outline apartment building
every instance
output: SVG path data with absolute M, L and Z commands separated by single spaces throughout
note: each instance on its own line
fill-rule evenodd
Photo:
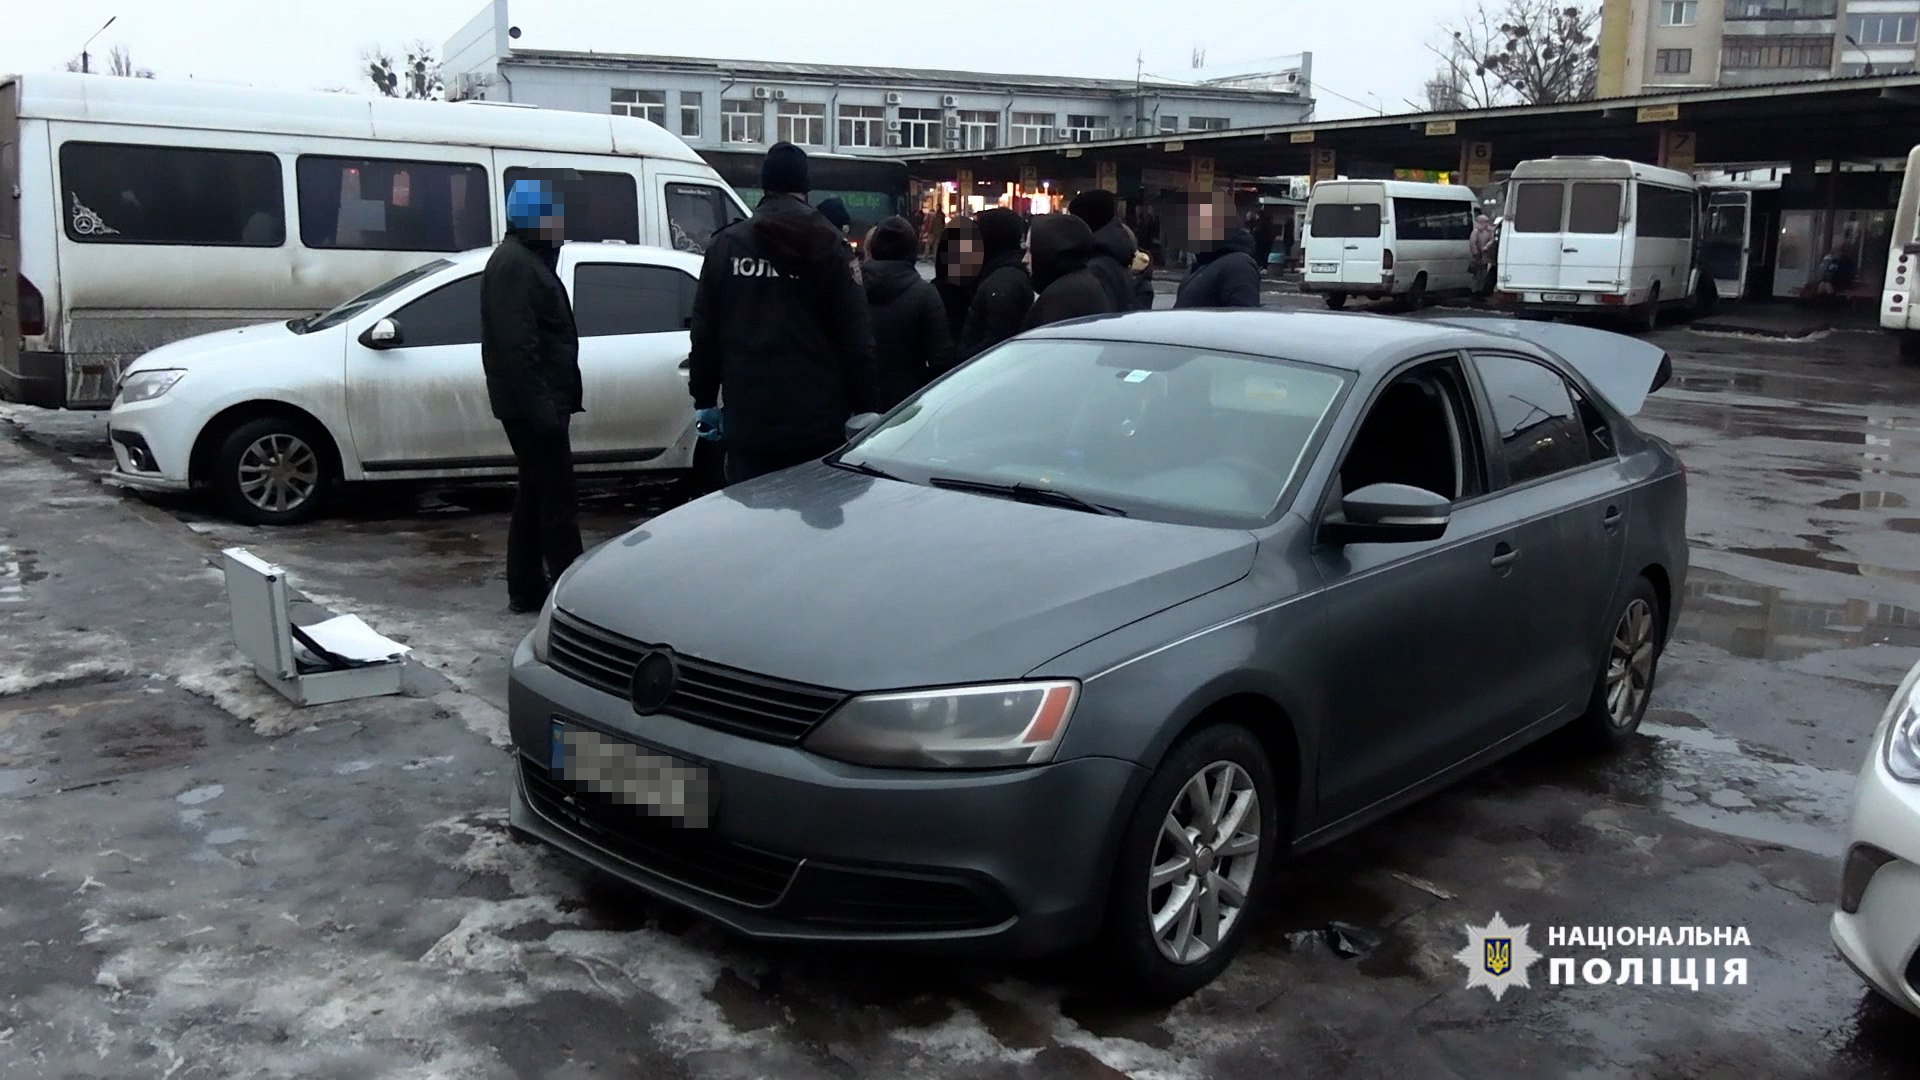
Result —
M 1920 0 L 1603 0 L 1599 92 L 1601 97 L 1628 96 L 1671 89 L 1766 84 L 1915 70 L 1916 29 L 1920 29 Z

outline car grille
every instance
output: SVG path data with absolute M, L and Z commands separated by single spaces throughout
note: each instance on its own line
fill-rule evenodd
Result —
M 730 841 L 709 829 L 681 828 L 631 807 L 616 807 L 578 794 L 553 778 L 547 768 L 522 756 L 519 766 L 530 805 L 541 815 L 568 828 L 600 848 L 626 862 L 689 887 L 748 907 L 770 908 L 786 893 L 800 861 Z
M 688 722 L 758 740 L 790 744 L 797 743 L 847 697 L 838 691 L 775 679 L 676 655 L 678 681 L 660 712 Z M 642 654 L 655 647 L 617 635 L 556 610 L 553 614 L 549 642 L 549 664 L 561 674 L 626 700 L 633 675 Z

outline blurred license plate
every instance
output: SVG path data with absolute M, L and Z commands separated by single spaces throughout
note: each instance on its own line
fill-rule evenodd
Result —
M 690 827 L 703 828 L 710 824 L 713 804 L 709 774 L 706 769 L 585 728 L 554 720 L 550 726 L 550 771 L 575 787 L 628 807 Z
M 1544 293 L 1543 298 L 1544 302 L 1557 303 L 1577 303 L 1580 295 L 1572 293 Z
M 1339 268 L 1339 264 L 1335 263 L 1313 263 L 1310 267 L 1311 271 L 1317 273 L 1330 273 L 1337 272 Z

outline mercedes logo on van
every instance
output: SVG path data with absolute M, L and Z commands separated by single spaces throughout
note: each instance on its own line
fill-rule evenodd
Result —
M 630 703 L 637 714 L 650 715 L 659 711 L 671 696 L 677 683 L 677 666 L 672 650 L 661 648 L 647 651 L 640 658 L 635 668 L 629 690 Z

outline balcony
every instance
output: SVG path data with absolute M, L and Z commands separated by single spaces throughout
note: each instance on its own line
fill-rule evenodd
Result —
M 1728 23 L 1747 21 L 1806 21 L 1833 20 L 1838 14 L 1838 0 L 1728 0 L 1723 18 Z

